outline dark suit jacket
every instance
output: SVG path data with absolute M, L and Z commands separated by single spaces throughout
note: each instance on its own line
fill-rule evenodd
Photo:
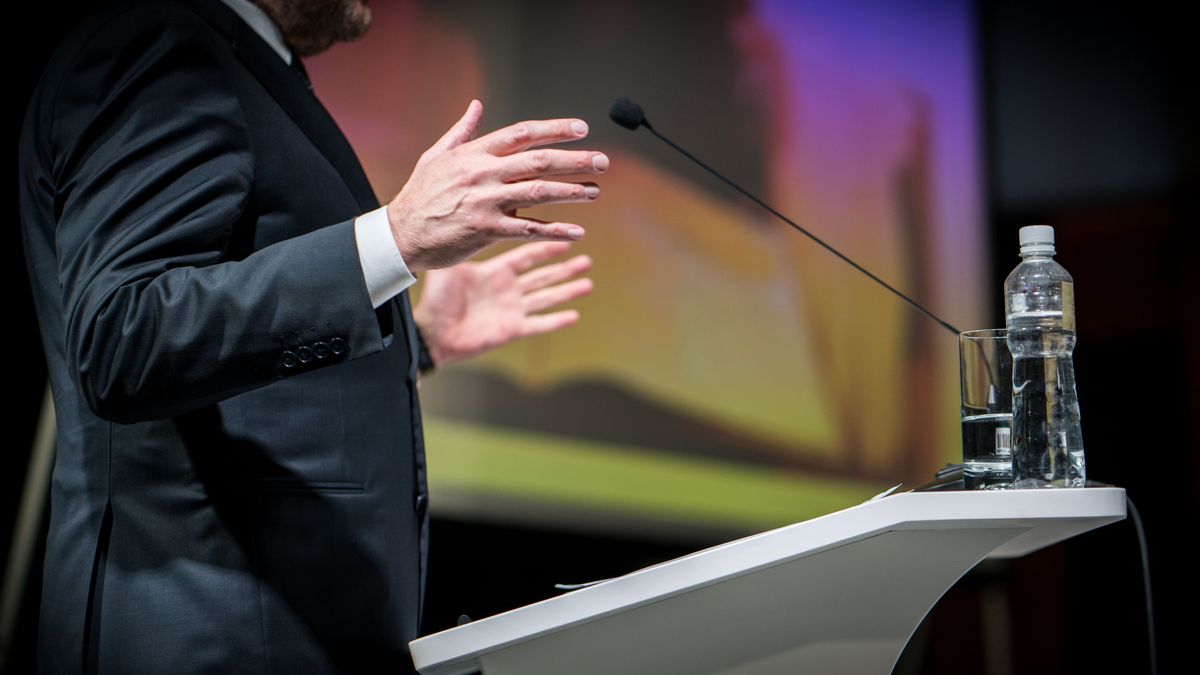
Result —
M 109 9 L 74 31 L 51 59 L 27 114 L 20 150 L 21 225 L 57 413 L 58 437 L 39 635 L 39 665 L 43 672 L 286 673 L 412 669 L 406 643 L 418 635 L 426 540 L 424 460 L 416 390 L 416 337 L 406 295 L 373 310 L 357 255 L 352 219 L 379 205 L 350 146 L 297 71 L 288 67 L 240 18 L 216 0 L 154 0 Z

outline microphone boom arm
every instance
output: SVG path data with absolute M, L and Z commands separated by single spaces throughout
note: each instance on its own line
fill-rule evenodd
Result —
M 653 128 L 645 117 L 639 105 L 626 98 L 620 98 L 614 101 L 609 116 L 619 125 L 635 131 L 638 126 L 644 126 L 655 136 L 674 149 L 735 190 L 816 243 L 954 334 L 960 333 L 958 329 L 853 260 L 816 236 L 753 194 L 719 172 Z

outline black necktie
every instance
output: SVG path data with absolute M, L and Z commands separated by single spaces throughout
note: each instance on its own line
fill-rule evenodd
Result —
M 290 67 L 297 72 L 298 72 L 306 86 L 311 91 L 312 89 L 311 81 L 308 76 L 307 71 L 300 58 L 293 53 Z

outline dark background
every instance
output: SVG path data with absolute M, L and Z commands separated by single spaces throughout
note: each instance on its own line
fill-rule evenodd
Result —
M 1079 341 L 1075 356 L 1089 479 L 1125 487 L 1144 517 L 1150 547 L 1160 672 L 1184 671 L 1196 622 L 1195 559 L 1189 546 L 1200 512 L 1198 447 L 1200 348 L 1195 270 L 1198 109 L 1189 46 L 1192 30 L 1181 5 L 1163 2 L 981 1 L 978 10 L 980 85 L 992 251 L 993 325 L 1001 325 L 999 288 L 1017 259 L 1016 231 L 1023 224 L 1046 223 L 1056 228 L 1060 261 L 1076 278 Z M 897 673 L 1016 673 L 1149 672 L 1146 621 L 1139 559 L 1133 525 L 1127 520 L 1015 561 L 986 562 L 961 580 L 924 620 L 896 668 Z M 717 543 L 699 540 L 692 546 L 434 518 L 426 633 L 452 626 L 460 613 L 481 617 L 551 596 L 553 583 L 606 578 Z M 0 472 L 0 548 L 6 556 L 46 379 L 18 228 L 14 221 L 5 233 L 10 314 L 7 425 L 10 429 Z M 24 107 L 50 51 L 76 15 L 98 3 L 63 0 L 50 4 L 31 3 L 11 42 L 9 139 L 16 143 Z M 25 596 L 9 672 L 32 672 L 41 566 L 35 564 Z M 9 213 L 18 216 L 14 189 Z

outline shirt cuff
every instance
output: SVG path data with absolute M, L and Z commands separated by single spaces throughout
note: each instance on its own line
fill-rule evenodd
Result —
M 359 256 L 367 288 L 374 307 L 378 307 L 416 282 L 401 255 L 393 237 L 385 206 L 360 216 L 355 219 L 355 233 Z

